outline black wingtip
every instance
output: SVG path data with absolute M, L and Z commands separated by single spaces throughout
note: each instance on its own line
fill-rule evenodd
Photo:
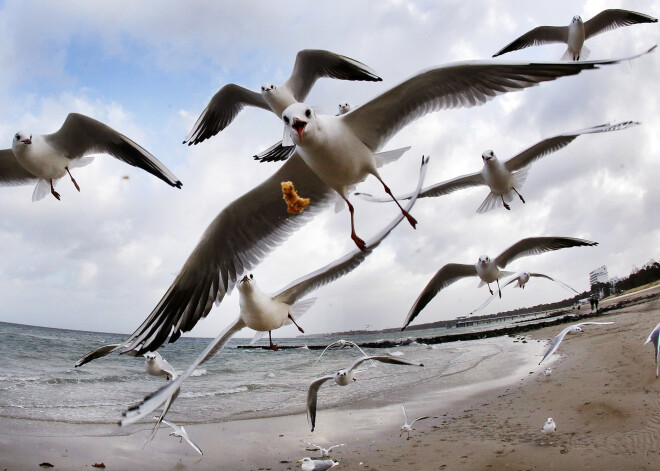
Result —
M 183 142 L 182 140 L 182 144 L 186 144 L 186 143 L 185 139 Z
M 182 183 L 181 181 L 177 181 L 173 186 L 179 189 L 183 188 L 182 187 Z

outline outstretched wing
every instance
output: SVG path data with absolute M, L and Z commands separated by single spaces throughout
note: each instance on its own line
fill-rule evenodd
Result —
M 367 355 L 361 348 L 359 345 L 351 341 L 342 340 L 338 340 L 328 345 L 319 356 L 315 362 L 314 365 L 318 362 L 328 349 L 339 343 L 344 342 L 350 344 L 355 347 L 365 356 Z
M 594 246 L 599 244 L 597 242 L 581 239 L 566 237 L 531 237 L 519 241 L 497 256 L 495 260 L 497 267 L 503 268 L 508 264 L 518 258 L 571 247 L 584 246 Z
M 505 162 L 506 168 L 510 171 L 515 171 L 520 169 L 526 167 L 537 160 L 549 154 L 557 151 L 565 147 L 572 142 L 579 136 L 583 134 L 606 132 L 618 130 L 641 124 L 638 122 L 628 121 L 620 123 L 610 124 L 609 123 L 559 135 L 544 140 L 523 151 Z
M 554 43 L 567 43 L 568 39 L 568 27 L 566 26 L 561 27 L 553 26 L 539 26 L 529 31 L 513 41 L 492 56 L 495 57 L 514 51 L 533 46 Z
M 112 344 L 103 346 L 87 354 L 81 358 L 75 363 L 74 367 L 79 367 L 93 360 L 98 358 L 103 357 L 115 350 L 120 344 Z M 138 356 L 138 351 L 130 351 L 125 353 L 130 356 Z
M 479 61 L 459 62 L 438 67 L 422 72 L 389 90 L 349 113 L 339 117 L 362 141 L 371 151 L 376 152 L 386 144 L 393 135 L 416 119 L 434 111 L 445 109 L 476 106 L 484 103 L 498 95 L 527 88 L 546 81 L 551 81 L 564 76 L 575 75 L 585 70 L 596 69 L 600 66 L 618 63 L 626 58 L 598 61 L 533 63 L 517 62 L 506 63 Z
M 585 35 L 585 39 L 589 38 L 602 33 L 608 31 L 621 27 L 641 23 L 654 23 L 658 21 L 657 19 L 645 14 L 622 9 L 608 9 L 603 11 L 584 23 Z
M 561 331 L 555 338 L 542 359 L 539 363 L 539 366 L 548 359 L 557 349 L 564 338 L 572 328 L 574 326 L 568 326 Z
M 16 159 L 11 149 L 0 150 L 0 186 L 19 185 L 28 184 L 36 182 L 38 178 L 23 168 Z
M 441 290 L 462 278 L 470 276 L 477 276 L 476 265 L 470 265 L 450 263 L 442 267 L 429 282 L 413 304 L 406 318 L 403 326 L 401 330 L 404 330 L 436 295 Z
M 70 113 L 60 129 L 55 133 L 43 136 L 47 143 L 72 160 L 91 154 L 106 153 L 132 166 L 140 168 L 154 175 L 174 187 L 181 188 L 182 184 L 175 175 L 157 159 L 146 150 L 130 139 L 101 122 L 87 116 L 76 113 Z
M 351 58 L 324 50 L 313 50 L 309 49 L 298 52 L 292 74 L 284 85 L 290 89 L 296 100 L 300 102 L 304 101 L 312 87 L 318 78 L 327 77 L 344 80 L 363 81 L 383 81 L 374 70 L 362 63 Z
M 311 431 L 314 431 L 316 418 L 318 390 L 323 383 L 334 378 L 334 375 L 329 375 L 322 377 L 315 380 L 311 383 L 308 389 L 307 398 L 307 413 L 308 419 L 311 425 Z
M 382 241 L 404 218 L 403 213 L 399 213 L 384 229 L 367 241 L 367 247 L 365 251 L 356 248 L 347 254 L 331 263 L 293 282 L 288 286 L 274 295 L 273 299 L 290 305 L 310 292 L 348 273 L 359 266 L 366 258 Z M 421 189 L 426 171 L 429 158 L 423 156 L 417 188 L 417 193 Z M 405 209 L 410 211 L 416 200 L 416 196 L 410 200 Z
M 414 366 L 423 367 L 424 365 L 420 363 L 417 363 L 395 357 L 386 355 L 381 355 L 379 356 L 364 356 L 355 360 L 348 370 L 351 371 L 357 368 L 361 364 L 366 361 L 373 360 L 378 361 L 384 363 L 402 365 Z
M 561 281 L 544 274 L 538 273 L 529 273 L 530 278 L 531 277 L 540 277 L 545 278 L 554 282 L 565 288 L 574 292 L 577 294 L 579 294 L 576 290 Z
M 189 145 L 198 144 L 220 132 L 231 123 L 242 109 L 246 106 L 252 106 L 272 111 L 261 94 L 234 84 L 229 84 L 222 87 L 212 98 L 207 106 L 198 118 L 190 132 L 183 142 Z
M 287 160 L 294 153 L 296 149 L 295 145 L 289 146 L 283 146 L 281 140 L 267 149 L 253 156 L 254 159 L 261 162 L 274 162 Z
M 121 346 L 121 352 L 137 349 L 141 352 L 157 349 L 170 335 L 170 342 L 175 341 L 182 333 L 191 330 L 199 320 L 210 312 L 214 301 L 218 303 L 231 291 L 240 275 L 249 270 L 278 245 L 320 211 L 331 198 L 332 192 L 296 154 L 290 159 L 272 176 L 227 206 L 210 224 L 173 283 L 154 309 L 141 325 Z M 293 181 L 299 192 L 311 199 L 306 211 L 294 216 L 287 213 L 287 207 L 282 198 L 281 181 Z

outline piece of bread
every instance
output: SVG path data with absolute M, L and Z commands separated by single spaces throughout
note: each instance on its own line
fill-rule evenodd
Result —
M 294 214 L 298 214 L 304 210 L 308 205 L 311 199 L 307 198 L 300 198 L 296 192 L 292 181 L 288 181 L 286 182 L 281 182 L 282 191 L 283 195 L 283 199 L 286 201 L 288 213 Z

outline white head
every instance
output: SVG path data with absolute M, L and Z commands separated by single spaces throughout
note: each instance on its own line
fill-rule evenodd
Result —
M 571 330 L 572 333 L 578 333 L 583 331 L 581 327 L 577 326 L 573 326 Z
M 571 23 L 574 24 L 578 23 L 578 24 L 583 22 L 581 16 L 577 15 L 575 15 L 572 19 Z
M 157 352 L 148 352 L 143 355 L 147 362 L 152 362 L 161 357 L 159 353 Z
M 544 375 L 546 376 L 550 376 L 552 374 L 552 370 L 550 368 L 546 368 L 544 371 Z
M 295 144 L 300 145 L 303 141 L 303 135 L 306 135 L 313 126 L 316 116 L 313 109 L 309 106 L 303 103 L 295 103 L 284 110 L 282 117 L 285 127 L 285 132 L 288 132 Z
M 491 150 L 487 150 L 482 153 L 482 160 L 485 166 L 486 165 L 490 163 L 494 163 L 498 161 L 498 160 L 493 151 Z
M 348 113 L 353 107 L 350 103 L 346 102 L 340 102 L 338 106 L 340 116 L 341 115 Z
M 262 84 L 261 89 L 262 95 L 273 92 L 277 87 L 273 84 L 269 82 Z
M 253 274 L 249 274 L 244 276 L 237 285 L 238 291 L 243 292 L 250 289 L 256 285 Z
M 546 424 L 551 425 L 555 422 L 554 421 L 553 418 L 548 418 L 546 422 Z
M 480 265 L 484 265 L 490 263 L 490 259 L 489 256 L 485 255 L 481 255 L 478 260 L 478 264 Z
M 19 130 L 14 136 L 12 142 L 12 148 L 21 148 L 32 144 L 32 134 L 24 130 Z

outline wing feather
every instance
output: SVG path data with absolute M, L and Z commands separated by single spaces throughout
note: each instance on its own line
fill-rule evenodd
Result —
M 492 56 L 495 57 L 514 51 L 533 46 L 554 43 L 567 43 L 568 39 L 568 27 L 566 26 L 559 27 L 555 26 L 539 26 L 529 31 L 513 41 Z
M 612 30 L 621 27 L 642 23 L 654 23 L 658 21 L 657 18 L 638 12 L 621 9 L 608 9 L 603 11 L 584 23 L 585 35 L 585 39 L 595 36 L 604 32 Z
M 503 268 L 511 262 L 519 258 L 523 257 L 571 247 L 586 246 L 595 246 L 599 243 L 582 239 L 566 237 L 532 237 L 520 240 L 500 254 L 495 260 L 497 267 Z

